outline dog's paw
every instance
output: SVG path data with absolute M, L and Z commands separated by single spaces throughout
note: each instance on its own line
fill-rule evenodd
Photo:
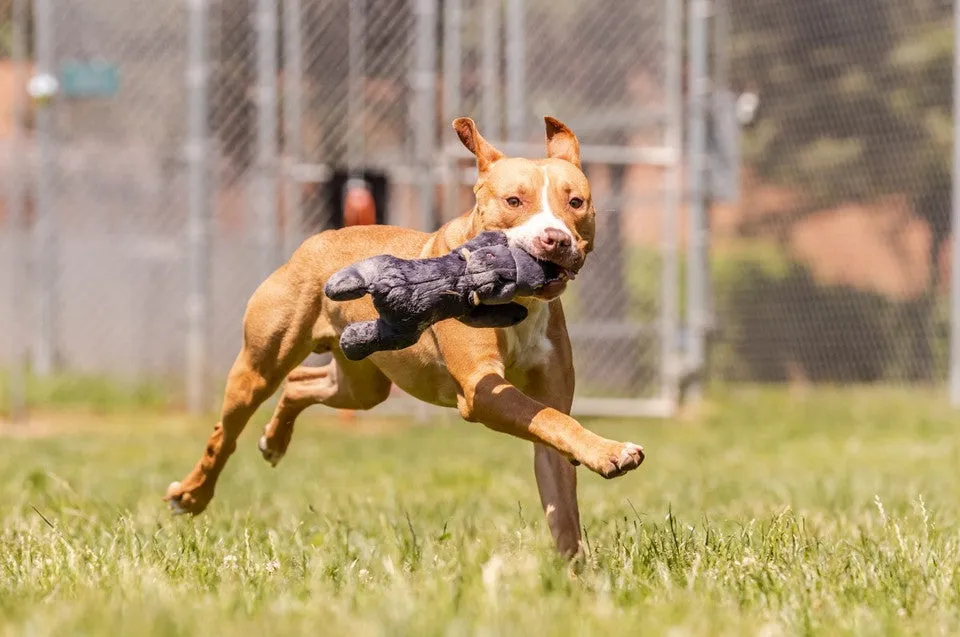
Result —
M 189 512 L 188 510 L 182 506 L 178 494 L 181 484 L 179 481 L 174 481 L 169 484 L 166 491 L 166 499 L 168 507 L 173 515 L 181 515 Z
M 170 510 L 173 515 L 178 515 L 189 514 L 196 515 L 202 512 L 206 507 L 210 499 L 209 497 L 200 497 L 200 490 L 191 491 L 185 490 L 179 481 L 174 481 L 168 485 L 164 499 L 167 503 Z
M 270 442 L 266 436 L 267 435 L 262 435 L 258 442 L 258 447 L 264 459 L 271 464 L 274 468 L 284 456 L 286 452 L 270 448 Z
M 630 442 L 624 443 L 612 442 L 597 454 L 595 462 L 588 464 L 589 468 L 603 477 L 609 479 L 621 476 L 639 467 L 645 459 L 643 448 L 639 445 Z

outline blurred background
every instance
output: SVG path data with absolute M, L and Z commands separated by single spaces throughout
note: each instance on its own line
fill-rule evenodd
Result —
M 564 299 L 575 350 L 579 414 L 668 416 L 685 400 L 696 400 L 706 383 L 946 384 L 950 365 L 952 224 L 955 17 L 946 0 L 376 0 L 194 0 L 160 3 L 142 0 L 0 0 L 0 359 L 11 412 L 23 413 L 31 383 L 44 378 L 96 378 L 159 390 L 170 404 L 200 411 L 213 407 L 240 342 L 241 317 L 250 293 L 309 234 L 351 223 L 389 223 L 430 230 L 471 207 L 474 166 L 449 125 L 455 116 L 472 116 L 486 137 L 511 155 L 543 156 L 543 115 L 559 117 L 577 133 L 599 213 L 596 253 Z M 403 399 L 386 408 L 410 409 Z

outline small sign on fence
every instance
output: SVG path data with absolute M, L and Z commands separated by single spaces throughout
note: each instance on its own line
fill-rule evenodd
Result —
M 713 110 L 710 122 L 710 161 L 709 182 L 712 196 L 716 201 L 729 203 L 736 202 L 740 196 L 741 132 L 741 122 L 738 116 L 738 96 L 730 91 L 718 90 L 713 95 Z
M 89 60 L 85 61 L 71 60 L 62 63 L 60 69 L 60 88 L 63 96 L 69 98 L 106 98 L 113 97 L 119 91 L 120 75 L 118 65 L 101 60 Z

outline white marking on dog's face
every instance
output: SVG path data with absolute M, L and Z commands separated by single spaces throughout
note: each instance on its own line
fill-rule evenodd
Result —
M 568 236 L 574 245 L 576 242 L 566 223 L 555 214 L 550 205 L 549 198 L 549 179 L 546 168 L 542 167 L 539 169 L 543 172 L 544 182 L 540 196 L 541 210 L 536 213 L 519 225 L 505 230 L 506 235 L 510 246 L 520 248 L 532 254 L 536 255 L 534 240 L 550 227 L 559 230 Z

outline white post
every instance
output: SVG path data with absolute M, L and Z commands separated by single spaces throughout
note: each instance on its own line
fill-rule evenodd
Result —
M 675 406 L 678 399 L 679 382 L 682 371 L 682 360 L 678 338 L 680 281 L 678 257 L 679 247 L 678 216 L 681 209 L 682 185 L 682 151 L 683 115 L 682 74 L 683 50 L 682 46 L 683 4 L 674 0 L 664 0 L 666 61 L 664 83 L 666 91 L 664 146 L 674 152 L 673 162 L 664 172 L 664 196 L 662 214 L 663 234 L 661 240 L 662 263 L 661 276 L 660 338 L 661 398 Z
M 257 105 L 258 111 L 256 189 L 256 241 L 260 262 L 259 278 L 266 279 L 278 266 L 277 189 L 278 182 L 277 105 L 278 82 L 277 37 L 277 9 L 276 0 L 256 0 L 257 56 Z
M 54 156 L 54 128 L 53 109 L 56 97 L 53 1 L 49 0 L 34 0 L 34 28 L 36 63 L 36 71 L 31 83 L 31 92 L 37 100 L 36 131 L 38 158 L 35 188 L 36 218 L 34 229 L 34 261 L 36 269 L 35 283 L 39 296 L 37 319 L 37 340 L 33 355 L 33 369 L 36 374 L 44 377 L 53 373 L 56 361 L 57 336 L 58 258 L 55 206 L 53 200 L 56 168 Z
M 301 126 L 302 122 L 302 13 L 300 0 L 283 0 L 284 22 L 284 67 L 283 71 L 284 87 L 283 105 L 284 113 L 284 152 L 286 168 L 284 178 L 286 214 L 284 240 L 284 258 L 288 258 L 299 245 L 303 232 L 302 204 L 300 196 L 300 185 L 296 177 L 295 168 L 301 160 L 302 152 Z
M 950 333 L 950 369 L 949 373 L 950 401 L 954 407 L 960 407 L 960 0 L 955 0 L 954 5 L 954 41 L 955 45 L 953 75 L 953 178 L 951 223 L 952 235 L 952 259 L 950 292 L 951 296 Z
M 26 84 L 26 37 L 27 13 L 26 0 L 13 0 L 12 13 L 11 55 L 14 68 L 11 91 L 14 120 L 10 140 L 10 179 L 8 194 L 8 208 L 11 246 L 11 296 L 8 302 L 10 308 L 17 308 L 13 313 L 13 345 L 9 389 L 10 420 L 15 424 L 23 421 L 26 416 L 26 389 L 27 323 L 25 312 L 28 284 L 27 254 L 23 246 L 25 235 L 23 155 L 21 128 L 25 112 L 24 88 Z
M 526 58 L 525 22 L 526 12 L 526 4 L 524 0 L 507 0 L 506 9 L 506 98 L 507 140 L 514 142 L 522 141 L 526 105 L 525 98 L 527 88 L 525 84 Z
M 208 195 L 207 128 L 207 0 L 189 0 L 188 59 L 186 77 L 188 100 L 188 136 L 185 150 L 188 166 L 188 201 L 186 239 L 187 245 L 188 289 L 186 303 L 186 383 L 187 405 L 190 413 L 201 413 L 205 408 L 208 355 L 209 319 L 209 243 L 210 203 Z

